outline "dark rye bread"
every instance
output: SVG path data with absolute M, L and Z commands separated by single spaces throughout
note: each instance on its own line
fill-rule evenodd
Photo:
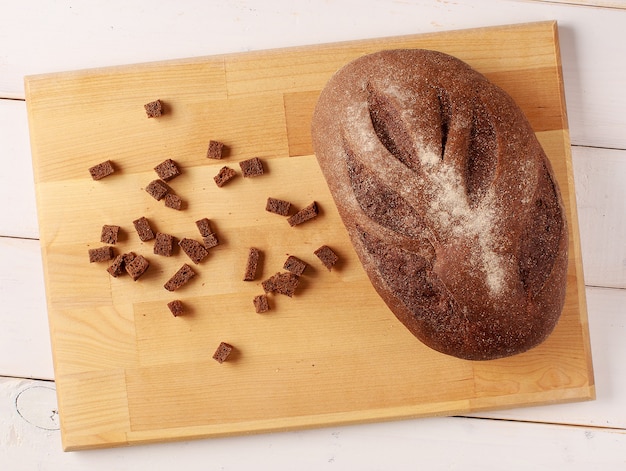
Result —
M 121 275 L 125 272 L 125 256 L 122 254 L 116 256 L 113 260 L 111 264 L 107 269 L 107 272 L 112 276 L 116 278 Z
M 164 198 L 170 191 L 170 187 L 163 181 L 158 179 L 152 181 L 147 185 L 146 190 L 152 197 L 158 201 Z
M 172 255 L 176 238 L 169 234 L 161 233 L 157 233 L 155 239 L 153 250 L 153 254 L 169 257 Z
M 202 218 L 202 219 L 195 221 L 195 223 L 201 236 L 206 237 L 213 233 L 213 229 L 211 223 L 211 221 L 207 218 Z
M 166 182 L 169 181 L 179 175 L 180 175 L 180 171 L 176 163 L 172 159 L 168 159 L 158 164 L 154 169 L 160 179 Z
M 207 150 L 207 158 L 219 160 L 223 158 L 223 151 L 224 145 L 221 141 L 210 140 Z
M 227 360 L 231 354 L 233 350 L 233 346 L 225 342 L 221 342 L 213 355 L 213 359 L 219 362 L 220 364 Z
M 137 254 L 133 252 L 129 252 L 124 254 L 123 255 L 123 262 L 124 264 L 128 264 L 130 263 L 136 258 Z
M 282 268 L 298 276 L 301 276 L 307 267 L 307 263 L 302 260 L 296 256 L 290 255 L 286 260 Z
M 290 272 L 279 272 L 265 280 L 261 283 L 264 290 L 267 293 L 271 292 L 285 295 L 292 298 L 300 281 L 298 275 Z
M 99 180 L 114 173 L 115 169 L 114 169 L 112 161 L 108 160 L 91 167 L 89 169 L 90 174 L 93 180 Z
M 208 250 L 219 245 L 219 240 L 217 236 L 213 231 L 211 221 L 207 218 L 203 218 L 195 222 L 199 232 L 202 237 L 203 241 L 204 247 Z
M 145 110 L 148 118 L 153 118 L 160 117 L 163 113 L 163 104 L 161 100 L 157 99 L 144 105 Z
M 137 255 L 129 262 L 124 264 L 126 272 L 130 275 L 133 280 L 135 281 L 141 277 L 145 273 L 149 267 L 149 262 L 146 258 L 141 255 Z
M 115 253 L 113 247 L 109 246 L 104 246 L 88 250 L 89 258 L 90 263 L 107 261 L 111 260 L 115 257 Z
M 114 245 L 117 243 L 119 234 L 120 226 L 114 225 L 103 225 L 101 232 L 101 242 L 104 243 Z
M 196 264 L 198 264 L 208 256 L 208 252 L 206 248 L 199 242 L 193 239 L 183 238 L 178 244 L 188 257 Z
M 257 248 L 252 247 L 249 250 L 247 261 L 244 274 L 243 281 L 252 281 L 256 279 L 259 262 L 261 255 L 261 251 Z
M 165 195 L 164 200 L 165 206 L 176 210 L 181 210 L 183 206 L 183 200 L 177 195 L 170 193 L 169 193 Z
M 350 63 L 333 76 L 321 94 L 315 110 L 312 125 L 313 146 L 321 168 L 356 251 L 375 289 L 402 323 L 420 340 L 437 351 L 465 359 L 487 360 L 521 353 L 543 342 L 556 326 L 564 303 L 568 254 L 568 231 L 560 194 L 549 162 L 522 111 L 506 93 L 464 63 L 446 54 L 423 50 L 391 50 L 365 56 Z
M 314 201 L 307 206 L 288 218 L 288 222 L 291 227 L 295 226 L 303 223 L 317 217 L 319 213 L 319 209 L 317 203 Z
M 239 162 L 243 177 L 247 178 L 259 176 L 263 175 L 264 169 L 262 162 L 257 156 L 253 158 L 249 159 Z
M 212 233 L 202 238 L 204 247 L 208 250 L 215 247 L 219 244 L 219 240 L 216 234 Z
M 218 174 L 214 176 L 214 180 L 217 186 L 221 187 L 237 175 L 236 171 L 226 166 L 224 166 L 219 170 Z
M 270 310 L 268 298 L 266 295 L 258 295 L 253 298 L 253 304 L 255 308 L 256 313 L 264 313 L 269 311 Z
M 285 216 L 289 215 L 291 207 L 291 203 L 287 201 L 275 198 L 268 197 L 265 210 L 269 212 Z
M 141 217 L 133 221 L 133 224 L 139 237 L 141 241 L 145 242 L 154 239 L 155 237 L 154 231 L 153 231 L 147 218 Z
M 181 300 L 174 300 L 172 301 L 167 303 L 167 305 L 170 311 L 174 317 L 177 317 L 183 315 L 185 311 L 184 306 Z
M 313 252 L 329 271 L 334 267 L 337 262 L 339 258 L 333 250 L 329 246 L 323 245 Z
M 181 268 L 165 283 L 164 288 L 169 291 L 174 291 L 178 289 L 184 285 L 192 279 L 196 274 L 192 267 L 187 264 L 183 264 Z

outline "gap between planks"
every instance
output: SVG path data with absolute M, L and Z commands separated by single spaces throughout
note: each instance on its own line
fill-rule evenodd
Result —
M 529 0 L 537 3 L 554 4 L 561 4 L 574 6 L 578 6 L 600 8 L 605 8 L 622 10 L 626 9 L 626 1 L 622 0 L 597 0 L 599 1 L 591 0 Z

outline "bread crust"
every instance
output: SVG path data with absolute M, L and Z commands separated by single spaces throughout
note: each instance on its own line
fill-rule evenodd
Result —
M 390 50 L 364 56 L 346 65 L 332 77 L 320 95 L 312 121 L 313 148 L 352 242 L 371 283 L 394 314 L 420 341 L 440 352 L 469 360 L 488 360 L 521 353 L 543 342 L 556 326 L 565 300 L 568 253 L 568 231 L 559 189 L 548 160 L 524 114 L 508 94 L 460 60 L 446 54 L 425 50 Z

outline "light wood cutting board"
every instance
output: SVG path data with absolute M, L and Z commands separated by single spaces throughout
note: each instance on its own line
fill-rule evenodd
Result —
M 26 77 L 25 81 L 53 353 L 64 449 L 68 450 L 423 416 L 459 414 L 489 409 L 591 399 L 594 391 L 575 201 L 556 23 L 543 23 L 379 39 Z M 385 48 L 435 48 L 463 59 L 508 91 L 525 111 L 553 164 L 567 207 L 571 249 L 566 306 L 557 328 L 544 344 L 522 355 L 489 362 L 464 361 L 432 351 L 409 334 L 374 292 L 354 253 L 312 151 L 309 126 L 317 95 L 333 72 L 353 58 Z M 153 242 L 141 243 L 131 221 L 145 215 L 157 231 L 199 239 L 194 221 L 208 217 L 222 242 L 196 269 L 198 276 L 174 294 L 163 289 L 164 282 L 184 263 L 191 263 L 181 251 L 168 258 L 152 254 Z M 151 267 L 139 281 L 108 276 L 106 264 L 88 263 L 88 249 L 99 246 L 102 224 L 121 225 L 122 233 L 116 252 L 136 251 L 150 259 Z M 256 315 L 251 298 L 263 292 L 259 281 L 280 270 L 289 253 L 310 263 L 294 298 L 270 295 L 271 312 Z M 151 198 L 143 189 L 156 175 L 152 168 L 169 157 L 181 166 L 183 174 L 170 183 L 187 204 L 178 212 Z M 315 200 L 322 210 L 318 219 L 291 228 L 283 217 L 264 211 L 268 196 L 289 200 L 298 209 Z M 238 161 L 258 155 L 264 162 L 266 174 L 256 178 L 237 177 L 220 189 L 212 178 L 224 164 L 239 171 Z M 249 246 L 265 252 L 258 281 L 241 281 Z M 322 243 L 333 247 L 341 260 L 329 273 L 312 254 Z M 87 168 L 110 158 L 117 172 L 101 181 L 92 181 Z M 228 149 L 222 162 L 204 157 L 210 139 L 223 141 Z M 158 119 L 147 119 L 142 105 L 158 98 L 166 104 L 166 113 Z M 233 344 L 236 353 L 222 365 L 211 358 L 221 340 Z M 173 318 L 165 304 L 174 299 L 182 299 L 190 311 L 183 317 Z

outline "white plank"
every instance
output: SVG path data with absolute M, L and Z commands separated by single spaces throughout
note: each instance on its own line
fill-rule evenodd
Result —
M 626 288 L 626 204 L 626 151 L 606 149 L 578 147 L 573 149 L 573 164 L 581 240 L 585 281 L 586 285 Z
M 33 177 L 26 108 L 24 101 L 0 99 L 0 169 L 0 200 L 2 204 L 2 216 L 0 220 L 0 235 L 4 236 L 38 238 L 38 228 Z
M 564 73 L 572 140 L 575 144 L 626 149 L 626 114 L 626 94 L 622 90 L 626 80 L 625 49 L 623 26 L 626 22 L 626 9 L 593 8 L 544 2 L 482 0 L 385 2 L 375 1 L 312 2 L 305 0 L 243 1 L 215 0 L 211 1 L 189 0 L 151 4 L 121 0 L 78 3 L 68 0 L 44 0 L 1 3 L 0 17 L 6 19 L 0 29 L 0 97 L 23 97 L 23 76 L 29 74 L 195 56 L 382 36 L 386 36 L 552 19 L 559 20 Z
M 511 471 L 567 469 L 571 471 L 598 469 L 612 470 L 623 469 L 625 461 L 626 434 L 602 428 L 588 428 L 462 418 L 437 418 L 238 437 L 70 453 L 61 452 L 59 431 L 54 430 L 56 422 L 54 396 L 51 383 L 0 378 L 0 468 L 21 471 L 40 469 L 71 471 L 129 470 L 148 469 L 155 471 L 176 469 L 231 470 L 268 469 L 277 470 L 325 470 L 348 469 L 372 470 L 395 469 L 438 469 L 472 471 L 504 469 Z
M 626 0 L 530 0 L 533 1 L 539 1 L 549 3 L 561 3 L 577 5 L 592 6 L 598 7 L 617 8 L 626 8 Z
M 596 401 L 525 408 L 499 412 L 491 412 L 473 416 L 530 421 L 536 422 L 576 424 L 588 426 L 609 427 L 626 430 L 626 355 L 626 289 L 586 288 L 593 362 L 596 387 Z
M 42 264 L 40 255 L 39 242 L 35 240 L 19 239 L 0 237 L 0 307 L 0 375 L 50 379 L 53 378 L 52 358 L 48 327 Z

